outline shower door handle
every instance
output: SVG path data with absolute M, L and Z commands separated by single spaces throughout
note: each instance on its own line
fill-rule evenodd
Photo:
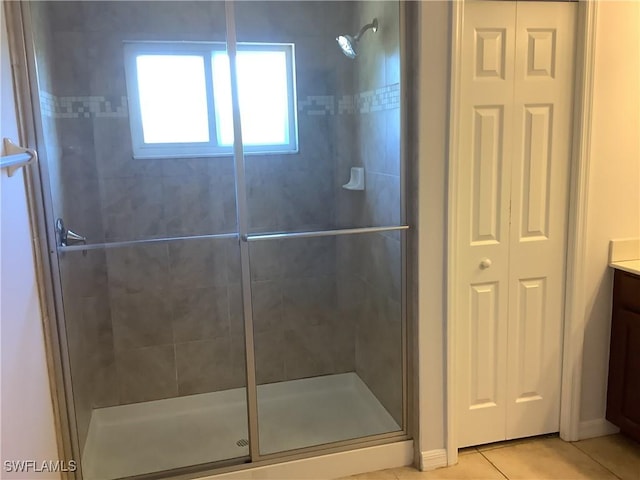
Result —
M 55 228 L 57 236 L 58 245 L 63 247 L 81 244 L 86 245 L 87 243 L 87 238 L 70 230 L 66 228 L 62 219 L 58 218 L 56 221 Z

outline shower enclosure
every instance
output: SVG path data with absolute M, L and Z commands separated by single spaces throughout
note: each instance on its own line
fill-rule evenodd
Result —
M 73 447 L 84 479 L 101 480 L 149 474 L 168 475 L 293 458 L 407 439 L 406 236 L 404 170 L 401 152 L 401 9 L 400 2 L 32 2 L 21 5 L 37 99 L 34 105 L 48 233 Z M 358 49 L 346 57 L 335 39 L 348 37 Z M 364 35 L 347 36 L 375 23 Z M 364 181 L 349 183 L 352 171 Z

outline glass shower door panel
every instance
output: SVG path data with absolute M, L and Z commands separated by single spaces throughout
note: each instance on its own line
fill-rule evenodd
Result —
M 250 241 L 253 315 L 260 451 L 263 455 L 402 430 L 403 406 L 403 351 L 401 311 L 401 262 L 399 233 L 370 234 Z
M 331 2 L 327 1 L 251 2 L 234 3 L 238 57 L 238 95 L 244 154 L 242 166 L 246 189 L 246 217 L 248 240 L 259 443 L 260 456 L 396 432 L 404 429 L 404 353 L 401 280 L 403 272 L 401 232 L 361 232 L 355 235 L 336 234 L 335 230 L 401 225 L 403 204 L 401 188 L 399 84 L 399 2 Z M 247 51 L 284 51 L 291 59 L 281 64 L 287 87 L 286 99 L 281 96 L 278 81 L 263 82 L 259 71 L 249 76 L 240 56 Z M 274 117 L 284 133 L 267 141 L 256 141 L 252 133 L 262 116 L 252 107 L 265 100 L 279 99 L 282 105 L 262 108 L 263 112 L 288 112 Z M 346 58 L 336 41 L 336 36 L 354 33 L 377 17 L 379 32 L 367 31 L 357 46 L 357 59 Z M 355 186 L 350 180 L 352 166 L 364 181 Z M 286 237 L 293 233 L 314 233 L 310 236 Z M 250 97 L 252 109 L 242 107 Z M 268 238 L 274 232 L 282 233 L 282 237 Z
M 245 350 L 240 288 L 237 239 L 192 239 L 130 245 L 122 247 L 64 252 L 59 256 L 68 348 L 79 442 L 85 446 L 82 465 L 85 478 L 110 479 L 180 468 L 248 456 L 248 437 L 246 395 Z
M 210 53 L 223 47 L 226 37 L 225 2 L 105 2 L 30 2 L 42 112 L 44 178 L 48 179 L 47 195 L 51 226 L 61 217 L 66 227 L 86 239 L 86 245 L 69 233 L 67 246 L 59 246 L 56 259 L 60 273 L 59 306 L 63 309 L 79 452 L 85 479 L 110 479 L 190 467 L 220 461 L 242 463 L 249 455 L 246 396 L 245 344 L 242 308 L 234 164 L 230 151 L 202 149 L 202 139 L 215 140 L 215 117 L 210 88 L 201 87 L 210 79 Z M 155 120 L 188 116 L 193 110 L 207 115 L 197 116 L 208 129 L 194 137 L 189 118 L 177 125 Z M 136 138 L 136 108 L 142 118 L 141 137 L 160 154 L 141 156 Z M 188 75 L 173 66 L 185 62 L 191 66 Z M 164 81 L 143 81 L 147 73 Z M 184 86 L 199 85 L 199 96 Z

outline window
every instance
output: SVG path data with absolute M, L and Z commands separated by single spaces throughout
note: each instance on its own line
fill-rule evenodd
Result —
M 125 47 L 125 63 L 134 158 L 189 157 L 231 155 L 234 137 L 229 59 L 224 44 L 216 43 L 127 43 Z M 236 58 L 239 101 L 244 149 L 248 153 L 297 152 L 297 136 L 294 71 L 294 48 L 292 44 L 244 44 L 240 43 Z

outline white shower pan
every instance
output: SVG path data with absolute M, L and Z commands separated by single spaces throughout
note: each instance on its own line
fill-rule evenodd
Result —
M 248 456 L 246 394 L 244 387 L 231 390 L 97 409 L 93 411 L 83 458 L 83 472 L 85 480 L 107 480 L 239 457 Z M 267 454 L 400 430 L 399 426 L 358 376 L 354 372 L 283 382 L 258 386 L 259 431 L 261 454 Z

